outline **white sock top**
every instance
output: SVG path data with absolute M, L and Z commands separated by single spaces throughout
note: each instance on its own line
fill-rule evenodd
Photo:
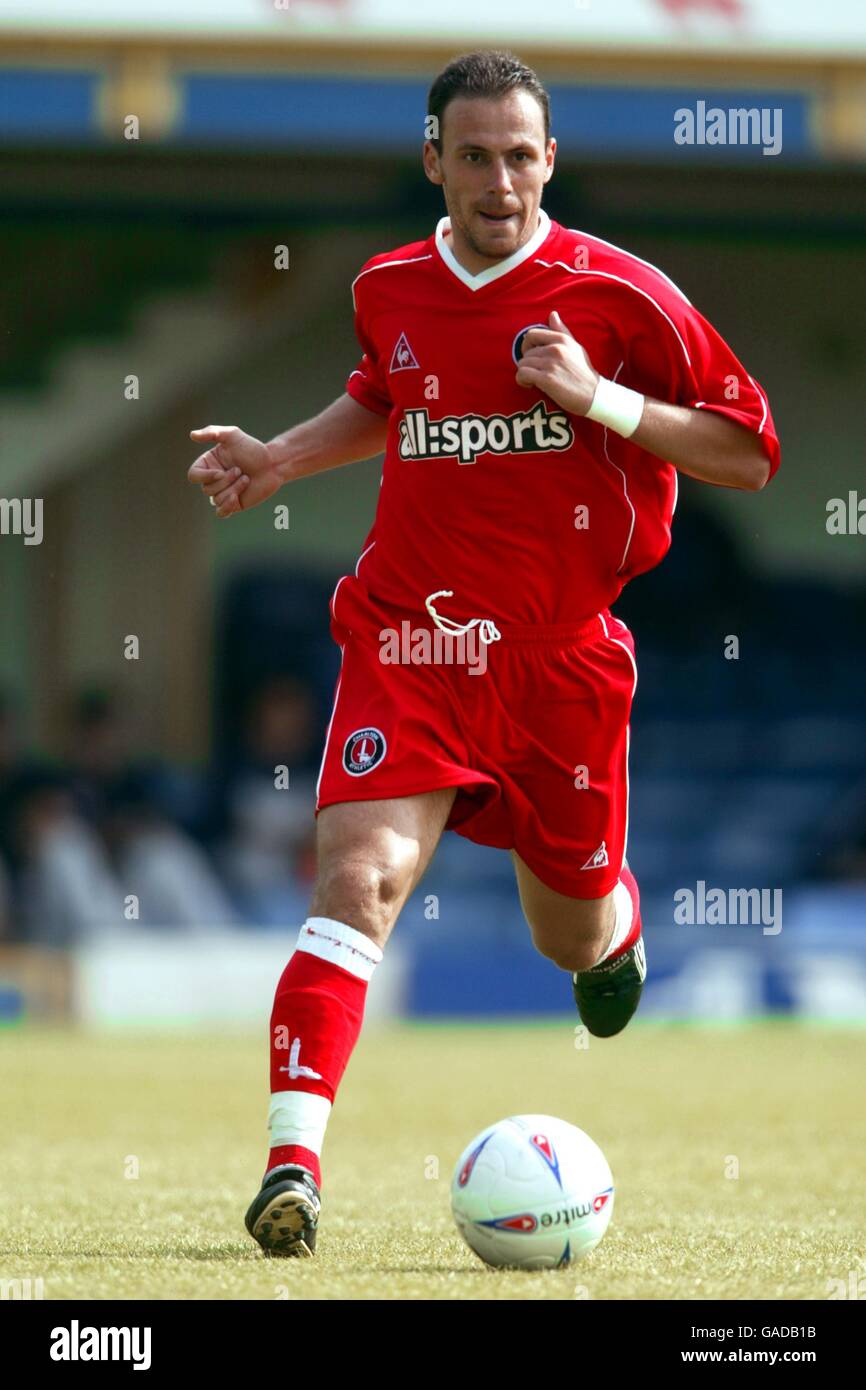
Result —
M 383 952 L 368 936 L 347 924 L 323 917 L 309 917 L 300 929 L 296 949 L 306 951 L 335 964 L 364 980 L 369 981 L 375 967 L 383 959 Z

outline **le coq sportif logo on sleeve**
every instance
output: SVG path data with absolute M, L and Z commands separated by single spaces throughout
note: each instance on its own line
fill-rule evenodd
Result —
M 539 402 L 532 411 L 510 414 L 447 416 L 435 420 L 425 408 L 405 410 L 399 429 L 399 455 L 405 459 L 429 459 L 454 458 L 463 463 L 474 463 L 481 454 L 514 454 L 568 450 L 575 440 L 568 415 L 561 411 L 548 411 L 544 402 Z

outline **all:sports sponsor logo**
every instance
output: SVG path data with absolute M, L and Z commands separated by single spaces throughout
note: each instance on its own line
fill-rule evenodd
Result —
M 569 449 L 575 441 L 570 419 L 563 411 L 549 411 L 542 401 L 531 411 L 511 414 L 448 416 L 434 420 L 425 408 L 405 411 L 399 427 L 399 456 L 405 459 L 455 458 L 459 463 L 472 464 L 483 454 L 517 454 Z

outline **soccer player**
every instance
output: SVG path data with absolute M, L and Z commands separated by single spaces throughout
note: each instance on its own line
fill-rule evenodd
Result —
M 224 519 L 265 501 L 287 482 L 385 452 L 377 514 L 353 573 L 340 578 L 331 601 L 331 631 L 343 654 L 317 789 L 318 874 L 309 914 L 276 991 L 271 1023 L 271 1147 L 261 1190 L 246 1214 L 247 1230 L 268 1254 L 312 1255 L 320 1208 L 320 1156 L 329 1113 L 362 1024 L 367 987 L 403 905 L 423 875 L 444 829 L 511 851 L 522 906 L 536 949 L 570 974 L 581 1019 L 591 1034 L 607 1038 L 623 1029 L 637 1006 L 646 972 L 637 884 L 626 863 L 629 718 L 637 675 L 632 634 L 609 610 L 628 580 L 658 564 L 669 547 L 679 470 L 708 483 L 751 491 L 762 488 L 780 464 L 779 448 L 765 394 L 720 336 L 662 271 L 617 246 L 549 219 L 540 202 L 555 165 L 548 96 L 535 74 L 511 54 L 481 51 L 456 58 L 434 80 L 429 96 L 424 172 L 443 192 L 447 213 L 428 238 L 372 257 L 354 280 L 355 327 L 363 355 L 334 404 L 266 444 L 230 426 L 208 426 L 190 435 L 208 447 L 188 471 Z

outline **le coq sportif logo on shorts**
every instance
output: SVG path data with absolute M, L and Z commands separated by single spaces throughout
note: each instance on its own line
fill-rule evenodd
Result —
M 563 411 L 548 411 L 545 402 L 539 402 L 531 412 L 517 412 L 513 414 L 446 416 L 435 420 L 425 408 L 406 410 L 399 426 L 399 454 L 402 459 L 427 459 L 454 458 L 463 463 L 474 463 L 481 454 L 517 454 L 569 449 L 575 441 L 570 419 Z

